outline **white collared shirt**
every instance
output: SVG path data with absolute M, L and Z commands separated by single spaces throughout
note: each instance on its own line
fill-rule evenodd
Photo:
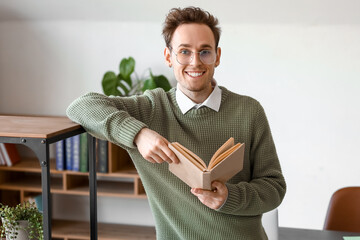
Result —
M 193 109 L 198 109 L 205 106 L 217 112 L 219 111 L 221 102 L 221 96 L 222 92 L 217 83 L 214 79 L 212 82 L 213 88 L 213 90 L 207 99 L 202 103 L 198 104 L 194 102 L 183 93 L 179 88 L 179 83 L 177 84 L 176 95 L 176 100 L 179 107 L 182 113 L 185 114 L 190 110 Z

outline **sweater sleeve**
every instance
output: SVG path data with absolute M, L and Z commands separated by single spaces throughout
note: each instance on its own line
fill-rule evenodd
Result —
M 143 128 L 147 126 L 146 122 L 151 121 L 152 108 L 152 104 L 149 98 L 145 95 L 128 97 L 116 97 L 112 96 L 108 97 L 98 93 L 88 93 L 78 98 L 69 105 L 66 112 L 68 117 L 81 125 L 92 135 L 98 138 L 107 140 L 126 148 L 135 148 L 134 139 L 138 132 Z
M 262 214 L 279 206 L 283 199 L 286 191 L 286 184 L 283 176 L 273 140 L 268 122 L 264 111 L 261 105 L 259 103 L 257 112 L 252 129 L 252 139 L 250 147 L 250 152 L 249 156 L 252 170 L 250 181 L 242 181 L 236 184 L 225 183 L 228 189 L 228 198 L 218 211 L 221 212 L 234 215 L 247 215 L 249 216 Z

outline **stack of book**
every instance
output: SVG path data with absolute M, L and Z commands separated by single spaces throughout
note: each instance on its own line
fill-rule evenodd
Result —
M 15 144 L 5 143 L 0 143 L 0 165 L 8 166 L 12 166 L 18 162 L 20 161 L 20 156 L 17 149 Z
M 81 172 L 88 172 L 89 161 L 87 133 L 84 133 L 59 141 L 56 144 L 56 169 L 60 171 L 67 170 Z M 108 142 L 104 140 L 96 139 L 96 156 L 98 172 L 107 173 L 108 171 Z

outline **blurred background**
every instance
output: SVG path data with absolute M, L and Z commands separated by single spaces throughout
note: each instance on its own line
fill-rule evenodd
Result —
M 283 227 L 322 229 L 330 197 L 335 190 L 345 186 L 360 185 L 360 160 L 358 151 L 360 142 L 360 0 L 309 0 L 297 1 L 275 0 L 239 0 L 217 1 L 213 0 L 183 1 L 158 0 L 154 1 L 92 0 L 26 0 L 1 0 L 0 5 L 0 114 L 27 114 L 64 116 L 67 106 L 77 97 L 89 91 L 102 92 L 101 81 L 104 73 L 109 70 L 117 72 L 121 58 L 132 56 L 136 61 L 135 70 L 140 77 L 148 74 L 148 67 L 156 74 L 165 74 L 175 87 L 173 72 L 164 64 L 163 51 L 165 46 L 161 34 L 163 21 L 169 10 L 174 7 L 199 6 L 218 17 L 222 31 L 220 46 L 222 50 L 221 65 L 216 69 L 215 78 L 219 84 L 237 93 L 254 97 L 263 105 L 269 120 L 288 187 L 287 195 L 279 208 L 279 224 Z M 98 221 L 146 225 L 155 225 L 146 200 L 110 198 L 101 197 L 98 201 Z M 54 199 L 54 218 L 87 219 L 88 201 L 87 197 L 57 195 Z M 69 201 L 68 209 L 56 209 L 56 201 Z

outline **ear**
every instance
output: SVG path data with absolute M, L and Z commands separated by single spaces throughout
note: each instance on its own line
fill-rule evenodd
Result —
M 164 55 L 166 64 L 170 67 L 172 67 L 171 51 L 170 50 L 167 46 L 164 50 Z
M 217 67 L 220 63 L 221 53 L 221 49 L 219 46 L 217 49 L 217 54 L 216 58 L 215 67 Z

